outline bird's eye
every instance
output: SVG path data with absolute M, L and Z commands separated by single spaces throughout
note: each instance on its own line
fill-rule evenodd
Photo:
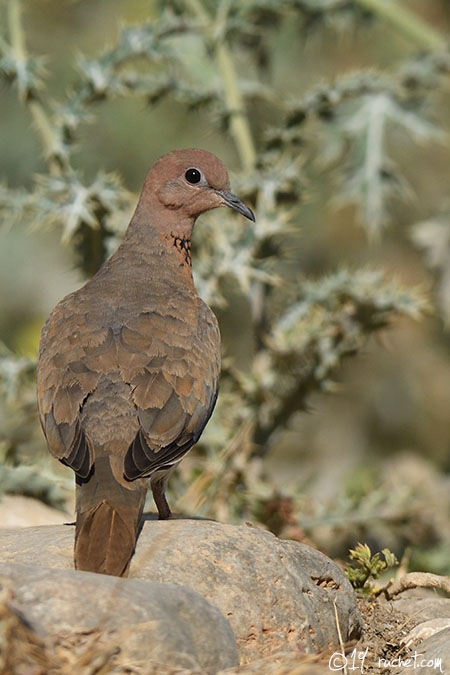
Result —
M 195 184 L 199 183 L 202 179 L 203 178 L 202 174 L 200 170 L 195 168 L 190 168 L 186 171 L 185 175 L 185 179 L 191 184 Z

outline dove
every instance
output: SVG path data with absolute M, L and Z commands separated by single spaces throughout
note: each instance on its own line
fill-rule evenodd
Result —
M 149 482 L 160 519 L 170 518 L 171 512 L 165 496 L 166 482 L 177 465 L 199 439 L 213 411 L 218 394 L 220 367 L 220 332 L 215 315 L 198 294 L 193 281 L 191 261 L 191 235 L 196 218 L 207 211 L 223 206 L 232 208 L 254 222 L 254 213 L 231 191 L 226 166 L 214 155 L 198 148 L 169 152 L 156 161 L 148 173 L 138 203 L 120 247 L 84 286 L 60 300 L 42 329 L 37 370 L 38 407 L 42 426 L 50 453 L 76 473 L 76 518 L 74 560 L 76 569 L 119 576 L 127 575 L 138 534 Z

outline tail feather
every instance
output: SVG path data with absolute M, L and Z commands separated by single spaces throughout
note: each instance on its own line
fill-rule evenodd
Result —
M 130 484 L 130 489 L 120 484 L 114 476 L 107 457 L 103 457 L 96 461 L 94 471 L 88 481 L 79 483 L 77 489 L 77 513 L 74 556 L 76 569 L 120 576 L 126 575 L 135 548 L 146 492 L 146 487 L 144 481 L 136 481 Z

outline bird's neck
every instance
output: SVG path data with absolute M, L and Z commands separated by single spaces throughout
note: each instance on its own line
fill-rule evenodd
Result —
M 152 266 L 169 266 L 177 276 L 183 277 L 186 283 L 193 285 L 191 258 L 191 235 L 194 222 L 194 218 L 187 218 L 183 220 L 177 212 L 165 209 L 164 213 L 150 212 L 146 209 L 141 211 L 138 207 L 128 227 L 121 245 L 116 255 L 121 258 L 125 252 L 134 259 Z

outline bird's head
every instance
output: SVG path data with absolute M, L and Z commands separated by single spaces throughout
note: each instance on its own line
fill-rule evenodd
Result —
M 171 152 L 158 159 L 148 173 L 141 198 L 147 205 L 155 210 L 170 212 L 178 221 L 193 220 L 203 212 L 223 206 L 229 206 L 251 220 L 256 221 L 252 210 L 230 191 L 228 172 L 221 160 L 207 151 L 195 149 L 186 149 Z

